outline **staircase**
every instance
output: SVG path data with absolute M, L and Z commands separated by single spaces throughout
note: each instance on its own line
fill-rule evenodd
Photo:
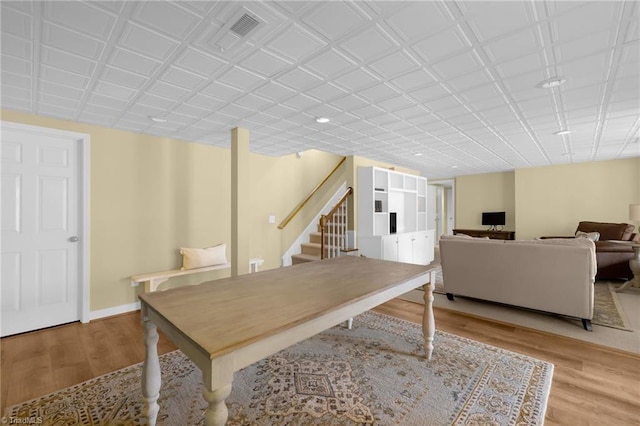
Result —
M 309 242 L 301 244 L 301 253 L 292 255 L 292 265 L 350 254 L 358 250 L 347 247 L 347 237 L 346 237 L 348 218 L 347 199 L 354 191 L 349 187 L 346 193 L 327 215 L 322 215 L 319 220 L 318 231 L 310 233 L 310 238 Z

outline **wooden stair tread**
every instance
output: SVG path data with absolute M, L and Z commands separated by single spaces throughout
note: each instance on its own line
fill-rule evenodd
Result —
M 311 255 L 307 254 L 301 254 L 303 253 L 299 254 L 295 254 L 291 256 L 292 258 L 292 264 L 297 264 L 321 260 L 320 256 Z

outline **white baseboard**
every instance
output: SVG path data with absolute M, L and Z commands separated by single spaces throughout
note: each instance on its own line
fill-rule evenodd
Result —
M 132 303 L 98 310 L 90 312 L 89 317 L 89 321 L 95 320 L 111 316 L 132 312 L 140 309 L 140 302 Z

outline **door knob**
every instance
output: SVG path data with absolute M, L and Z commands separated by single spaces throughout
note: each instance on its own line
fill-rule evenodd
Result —
M 71 242 L 76 242 L 80 239 L 76 236 L 72 236 L 74 237 L 70 237 L 69 240 Z

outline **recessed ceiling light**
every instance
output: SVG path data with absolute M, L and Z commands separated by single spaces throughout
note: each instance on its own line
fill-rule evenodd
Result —
M 155 122 L 160 123 L 164 123 L 168 121 L 166 119 L 161 117 L 149 116 L 150 119 Z
M 419 152 L 418 153 L 414 153 L 414 156 L 421 156 L 424 154 Z
M 325 117 L 320 117 L 316 118 L 316 120 L 317 123 L 322 123 L 322 124 L 330 122 L 330 119 Z
M 554 77 L 543 81 L 538 84 L 538 87 L 547 89 L 550 88 L 554 88 L 559 86 L 565 83 L 566 79 L 559 77 Z
M 454 169 L 459 167 L 456 165 L 452 165 L 451 168 L 455 168 Z
M 567 135 L 571 133 L 571 131 L 566 129 L 562 129 L 564 130 L 560 130 L 553 133 L 556 135 Z

